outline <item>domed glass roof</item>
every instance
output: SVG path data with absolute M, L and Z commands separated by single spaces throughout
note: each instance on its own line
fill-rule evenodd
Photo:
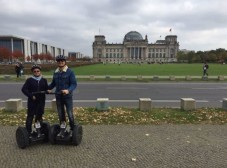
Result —
M 141 34 L 135 31 L 132 31 L 128 32 L 125 36 L 124 40 L 143 40 L 143 38 Z

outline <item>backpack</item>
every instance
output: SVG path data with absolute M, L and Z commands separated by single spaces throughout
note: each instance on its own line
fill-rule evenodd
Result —
M 210 68 L 209 67 L 209 65 L 205 65 L 206 69 Z

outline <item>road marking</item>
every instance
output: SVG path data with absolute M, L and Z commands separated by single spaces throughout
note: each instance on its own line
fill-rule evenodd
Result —
M 108 87 L 105 89 L 116 90 L 146 90 L 149 88 L 145 88 L 133 87 Z
M 159 103 L 157 102 L 164 103 L 162 102 L 171 103 L 177 103 L 181 101 L 179 100 L 152 100 L 150 101 L 155 102 Z M 139 100 L 109 100 L 109 102 L 133 102 L 131 103 L 135 102 L 139 102 Z M 93 102 L 97 102 L 97 100 L 73 100 L 73 102 L 84 103 L 82 102 L 88 103 L 88 102 L 92 103 Z M 197 102 L 204 103 L 209 102 L 208 100 L 194 100 Z M 52 100 L 46 100 L 47 104 L 48 103 L 52 102 Z M 4 100 L 0 100 L 0 103 L 4 103 L 6 101 Z M 27 103 L 27 100 L 22 100 L 23 103 Z
M 227 87 L 220 87 L 218 88 L 193 88 L 191 89 L 198 90 L 226 90 L 227 88 Z

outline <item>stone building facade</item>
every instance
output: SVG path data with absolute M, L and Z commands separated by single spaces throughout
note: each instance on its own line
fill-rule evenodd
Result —
M 119 44 L 113 44 L 107 43 L 104 35 L 96 35 L 93 44 L 93 62 L 114 63 L 153 63 L 177 62 L 177 53 L 179 49 L 179 43 L 176 35 L 167 35 L 164 40 L 158 40 L 154 43 L 149 43 L 148 41 L 147 34 L 144 39 L 141 34 L 135 31 L 130 31 L 124 36 L 123 43 Z

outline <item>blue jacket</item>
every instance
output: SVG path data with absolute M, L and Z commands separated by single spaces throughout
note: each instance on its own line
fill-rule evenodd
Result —
M 55 93 L 58 93 L 62 91 L 60 90 L 65 90 L 65 89 L 69 90 L 69 94 L 63 96 L 66 97 L 72 96 L 73 91 L 76 89 L 77 85 L 77 83 L 75 75 L 73 71 L 67 67 L 61 72 L 57 69 L 54 74 L 53 77 L 52 81 L 48 87 L 48 89 L 52 90 L 55 86 L 56 88 Z M 56 95 L 56 97 L 60 96 L 61 95 Z

